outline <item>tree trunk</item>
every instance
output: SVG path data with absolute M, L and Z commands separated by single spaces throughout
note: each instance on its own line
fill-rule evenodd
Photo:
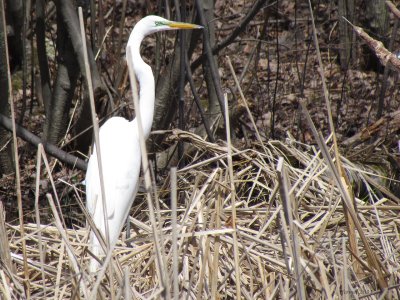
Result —
M 71 0 L 60 0 L 55 1 L 57 9 L 57 39 L 56 43 L 57 49 L 57 76 L 53 88 L 49 109 L 46 109 L 47 115 L 46 123 L 44 129 L 44 136 L 46 140 L 56 145 L 65 134 L 68 122 L 69 113 L 77 82 L 80 72 L 86 80 L 85 66 L 79 22 L 75 5 Z M 88 94 L 84 98 L 81 106 L 77 113 L 77 119 L 72 134 L 78 134 L 91 126 L 90 109 Z M 91 49 L 88 49 L 89 64 L 91 72 L 94 95 L 97 100 L 104 94 L 104 90 L 94 57 Z M 79 136 L 75 143 L 81 152 L 86 152 L 91 142 L 91 130 L 86 133 Z M 45 77 L 47 76 L 43 67 L 45 63 L 41 64 L 41 73 L 44 72 Z M 42 84 L 46 84 L 47 79 L 42 77 Z M 50 88 L 45 88 L 51 93 Z
M 161 129 L 166 129 L 169 125 L 176 113 L 178 109 L 178 101 L 177 92 L 176 88 L 178 83 L 180 67 L 180 50 L 179 44 L 176 44 L 174 54 L 174 58 L 172 63 L 169 67 L 164 75 L 159 77 L 156 88 L 156 96 L 154 116 L 154 120 L 153 122 L 154 128 Z
M 205 79 L 207 88 L 208 102 L 208 116 L 215 116 L 220 114 L 221 110 L 216 92 L 216 88 L 210 72 L 209 64 L 205 63 L 203 66 Z M 211 22 L 214 18 L 214 0 L 204 0 L 203 3 L 204 14 L 208 24 L 209 37 L 210 45 L 213 48 L 215 45 L 215 22 Z M 215 65 L 218 66 L 216 56 L 214 56 Z
M 387 44 L 389 32 L 388 30 L 389 22 L 389 16 L 387 7 L 384 0 L 366 0 L 366 16 L 368 20 L 368 27 L 372 32 L 376 34 L 379 40 L 383 41 L 386 46 Z
M 389 24 L 389 17 L 388 10 L 385 3 L 385 0 L 365 0 L 365 14 L 364 27 L 373 38 L 381 41 L 387 48 L 389 39 L 388 38 L 390 31 L 388 30 Z M 383 71 L 383 67 L 374 53 L 367 46 L 363 47 L 365 68 L 369 70 L 371 69 L 375 71 L 381 72 Z
M 76 8 L 71 0 L 58 1 L 57 9 L 59 9 L 63 15 L 68 31 L 70 38 L 82 76 L 87 81 L 86 76 L 82 42 L 78 17 L 76 12 Z M 74 143 L 76 148 L 83 153 L 86 153 L 92 141 L 92 130 L 89 130 L 82 134 L 80 134 L 92 125 L 91 113 L 90 108 L 89 94 L 85 92 L 82 103 L 77 112 L 76 122 L 72 132 L 74 136 L 79 135 Z M 87 42 L 88 47 L 88 59 L 92 80 L 92 84 L 95 100 L 99 99 L 106 93 L 98 70 L 92 49 L 88 46 L 92 43 Z M 96 16 L 96 13 L 92 11 L 92 16 Z M 86 92 L 87 85 L 85 83 L 84 87 Z
M 42 99 L 43 105 L 45 109 L 46 116 L 50 116 L 50 106 L 52 94 L 51 88 L 50 71 L 47 59 L 46 47 L 45 34 L 45 0 L 36 0 L 36 37 L 38 62 L 40 74 L 40 80 L 39 84 L 41 93 L 37 96 Z
M 79 74 L 79 67 L 69 34 L 59 5 L 57 5 L 57 38 L 56 42 L 57 52 L 57 63 L 58 67 L 57 74 L 50 106 L 50 114 L 47 116 L 44 128 L 44 136 L 45 140 L 53 144 L 57 144 L 66 132 L 68 121 L 69 112 L 74 94 L 77 81 Z
M 10 114 L 10 109 L 8 100 L 9 96 L 8 80 L 9 80 L 8 76 L 9 74 L 8 70 L 7 53 L 6 43 L 7 35 L 5 26 L 5 13 L 3 10 L 4 6 L 0 5 L 0 113 L 9 116 Z M 12 151 L 12 147 L 11 134 L 7 132 L 4 128 L 0 127 L 0 176 L 4 174 L 10 173 L 14 171 L 14 167 Z
M 8 38 L 9 49 L 12 49 L 9 54 L 10 68 L 12 72 L 17 67 L 22 65 L 23 53 L 22 33 L 24 16 L 23 5 L 22 0 L 7 0 L 7 19 L 12 28 L 12 34 Z
M 340 43 L 341 47 L 339 48 L 340 54 L 340 63 L 342 70 L 347 70 L 351 58 L 354 60 L 352 49 L 356 48 L 354 44 L 355 40 L 355 34 L 353 29 L 343 17 L 344 17 L 349 21 L 355 25 L 354 18 L 354 0 L 338 0 L 339 24 L 339 33 Z
M 179 51 L 183 51 L 176 42 L 174 54 L 171 65 L 167 69 L 166 74 L 160 76 L 156 86 L 156 92 L 155 107 L 153 123 L 153 128 L 157 130 L 167 129 L 169 125 L 175 116 L 178 110 L 178 94 L 177 90 L 180 73 L 180 60 L 181 56 Z M 187 32 L 187 39 L 191 44 L 188 51 L 188 57 L 190 58 L 194 50 L 193 44 L 197 42 L 197 39 L 191 39 L 193 32 Z M 155 139 L 155 143 L 159 144 L 163 138 L 160 134 Z

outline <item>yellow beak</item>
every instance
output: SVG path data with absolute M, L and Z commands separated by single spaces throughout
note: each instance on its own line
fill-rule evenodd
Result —
M 176 29 L 200 29 L 204 27 L 199 25 L 194 24 L 179 22 L 172 22 L 167 25 L 170 27 Z

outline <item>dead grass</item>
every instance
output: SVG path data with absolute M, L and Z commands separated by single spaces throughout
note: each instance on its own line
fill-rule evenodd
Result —
M 153 232 L 146 206 L 138 202 L 132 210 L 141 212 L 131 215 L 129 241 L 124 231 L 112 257 L 112 268 L 107 268 L 99 280 L 100 273 L 88 274 L 87 267 L 90 256 L 87 250 L 88 227 L 65 228 L 55 205 L 52 210 L 54 222 L 46 225 L 27 223 L 23 226 L 25 232 L 22 237 L 20 226 L 7 224 L 1 218 L 0 231 L 1 249 L 0 294 L 2 299 L 32 298 L 75 299 L 129 299 L 167 298 L 184 299 L 236 299 L 238 277 L 241 299 L 288 299 L 303 291 L 308 299 L 346 299 L 357 298 L 380 299 L 383 295 L 363 247 L 357 236 L 359 256 L 353 257 L 348 247 L 348 234 L 342 206 L 343 200 L 326 162 L 314 147 L 301 144 L 289 137 L 284 141 L 265 141 L 263 147 L 257 144 L 245 149 L 232 148 L 233 183 L 230 179 L 226 144 L 222 142 L 215 144 L 206 142 L 191 133 L 175 130 L 170 133 L 171 139 L 182 139 L 198 148 L 189 165 L 176 173 L 178 202 L 174 212 L 165 204 L 170 201 L 170 178 L 165 178 L 164 184 L 153 197 L 156 210 L 156 233 L 160 246 L 158 255 L 163 259 L 161 265 L 156 258 Z M 380 186 L 371 184 L 374 175 L 343 159 L 343 166 L 353 179 L 352 186 L 363 185 L 366 192 L 355 197 L 358 219 L 373 251 L 379 259 L 389 289 L 385 292 L 388 299 L 399 298 L 399 222 L 397 217 L 400 207 L 396 199 L 385 198 L 379 190 Z M 279 177 L 283 174 L 286 181 L 287 194 L 283 197 Z M 282 156 L 284 172 L 277 172 L 277 161 Z M 23 240 L 27 259 L 27 272 L 23 267 Z M 232 203 L 235 203 L 236 217 L 232 217 Z M 235 264 L 235 246 L 238 250 L 238 263 Z M 176 213 L 176 225 L 171 219 Z M 290 215 L 291 223 L 285 222 Z
M 352 163 L 344 157 L 340 157 L 344 169 L 351 180 L 349 189 L 344 189 L 335 175 L 334 162 L 339 153 L 330 140 L 323 142 L 326 147 L 315 147 L 303 144 L 289 136 L 283 141 L 266 140 L 256 131 L 257 142 L 236 148 L 234 142 L 210 143 L 191 133 L 174 130 L 168 133 L 171 141 L 182 140 L 197 148 L 186 167 L 165 177 L 163 186 L 152 186 L 153 193 L 145 193 L 148 201 L 136 202 L 132 210 L 128 229 L 124 230 L 114 251 L 105 258 L 106 266 L 95 274 L 88 274 L 88 265 L 91 255 L 88 250 L 89 226 L 66 226 L 56 192 L 47 195 L 46 209 L 50 212 L 49 221 L 39 219 L 43 203 L 38 201 L 41 191 L 39 187 L 40 175 L 36 179 L 35 223 L 24 222 L 21 226 L 5 222 L 3 208 L 0 201 L 0 299 L 160 299 L 235 299 L 239 297 L 246 299 L 358 299 L 399 299 L 399 219 L 400 201 L 383 186 L 384 177 Z M 344 208 L 349 191 L 363 190 L 350 199 L 355 203 L 355 223 L 360 225 L 361 230 L 350 231 Z M 87 213 L 77 187 L 71 185 L 81 209 L 79 219 L 85 221 Z M 253 128 L 258 130 L 239 85 L 235 80 Z M 44 161 L 47 171 L 49 167 L 43 149 L 39 147 L 38 162 Z M 378 258 L 378 264 L 371 264 L 371 255 Z M 356 243 L 350 247 L 350 239 Z

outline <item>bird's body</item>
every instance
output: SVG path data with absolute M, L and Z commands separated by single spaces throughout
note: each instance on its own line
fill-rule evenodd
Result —
M 123 224 L 119 220 L 125 220 L 133 201 L 137 191 L 140 168 L 141 156 L 137 131 L 137 123 L 120 117 L 112 117 L 99 129 L 101 156 L 108 159 L 102 159 L 104 186 L 105 186 L 106 200 L 107 219 L 110 240 L 110 244 L 115 244 Z M 94 223 L 101 233 L 105 236 L 105 220 L 104 216 L 98 167 L 96 149 L 94 149 L 93 153 L 89 160 L 88 169 L 86 177 L 92 179 L 86 187 L 87 198 L 93 201 L 87 201 L 87 208 L 93 219 Z M 100 244 L 93 231 L 90 237 L 93 255 L 99 256 L 103 253 Z M 94 272 L 98 268 L 98 264 L 96 260 L 92 260 L 90 269 Z
M 96 149 L 96 145 L 90 158 L 85 180 L 86 186 L 87 208 L 96 226 L 107 240 L 104 220 L 108 223 L 109 239 L 110 245 L 115 245 L 136 194 L 138 186 L 141 162 L 141 154 L 139 142 L 138 126 L 136 118 L 130 121 L 120 117 L 113 117 L 106 121 L 99 131 L 100 149 L 101 153 L 107 215 L 105 219 L 104 214 Z M 168 30 L 201 28 L 201 26 L 185 23 L 172 22 L 157 16 L 147 16 L 138 22 L 130 35 L 126 51 L 131 51 L 131 56 L 133 60 L 133 68 L 140 85 L 140 110 L 144 137 L 146 140 L 150 133 L 154 114 L 155 89 L 154 78 L 151 67 L 144 62 L 140 55 L 140 45 L 145 36 L 154 32 Z M 96 236 L 92 230 L 90 236 L 91 252 L 98 257 L 104 253 Z M 96 260 L 92 259 L 90 265 L 90 271 L 96 271 L 99 265 Z

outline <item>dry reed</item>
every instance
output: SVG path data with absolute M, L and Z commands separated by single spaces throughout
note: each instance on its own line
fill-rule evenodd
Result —
M 302 294 L 309 298 L 313 297 L 327 299 L 361 298 L 376 299 L 382 296 L 376 277 L 369 264 L 367 254 L 359 240 L 359 254 L 356 258 L 350 251 L 341 191 L 336 187 L 329 167 L 318 150 L 289 138 L 285 141 L 264 141 L 264 145 L 255 144 L 250 148 L 239 150 L 232 146 L 233 186 L 227 158 L 228 146 L 223 142 L 215 144 L 207 142 L 191 133 L 174 130 L 169 133 L 172 140 L 182 139 L 198 149 L 191 162 L 184 169 L 176 171 L 176 186 L 173 190 L 178 199 L 173 212 L 165 203 L 171 199 L 169 178 L 165 178 L 164 184 L 158 187 L 157 200 L 160 208 L 152 226 L 146 206 L 138 200 L 131 211 L 140 211 L 130 217 L 130 240 L 126 241 L 124 232 L 111 257 L 114 268 L 104 270 L 104 276 L 97 278 L 100 274 L 88 274 L 87 267 L 90 256 L 87 250 L 88 227 L 66 228 L 51 200 L 54 222 L 41 225 L 25 223 L 22 237 L 20 226 L 7 224 L 0 217 L 0 237 L 3 242 L 1 254 L 0 291 L 1 297 L 7 299 L 25 298 L 29 294 L 32 299 L 42 298 L 67 299 L 128 298 L 223 299 L 236 298 L 238 277 L 240 286 L 241 298 L 250 299 L 288 298 Z M 373 186 L 364 178 L 373 176 L 370 171 L 364 170 L 342 158 L 343 167 L 353 180 L 352 186 L 363 185 L 367 192 L 356 196 L 357 215 L 363 231 L 380 263 L 389 287 L 385 297 L 396 298 L 399 281 L 399 241 L 397 213 L 400 208 L 395 199 L 384 198 L 379 191 L 380 185 Z M 154 244 L 154 229 L 162 237 L 158 255 L 164 260 L 162 279 L 159 274 Z M 22 241 L 25 241 L 29 281 L 24 280 Z M 237 237 L 238 262 L 235 263 L 235 233 Z M 96 278 L 99 285 L 96 295 L 91 294 Z M 162 287 L 164 278 L 172 285 L 167 289 Z M 232 202 L 235 206 L 236 218 L 232 220 Z M 277 163 L 280 158 L 281 163 L 278 170 Z M 240 275 L 236 274 L 239 263 Z M 280 184 L 284 180 L 284 190 Z

